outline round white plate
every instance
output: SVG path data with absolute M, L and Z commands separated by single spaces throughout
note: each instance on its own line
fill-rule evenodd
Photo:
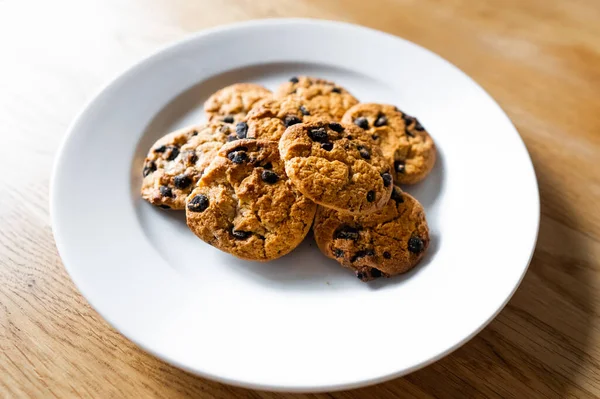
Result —
M 527 150 L 510 120 L 484 90 L 453 65 L 421 47 L 388 34 L 348 24 L 313 20 L 266 20 L 233 25 L 201 32 L 145 59 L 109 84 L 84 110 L 70 128 L 56 161 L 51 188 L 51 212 L 55 239 L 66 268 L 83 295 L 110 324 L 141 347 L 168 362 L 205 377 L 237 385 L 268 390 L 309 391 L 344 389 L 375 383 L 409 373 L 451 352 L 476 334 L 502 309 L 523 278 L 535 245 L 539 218 L 539 199 L 535 175 Z M 434 172 L 421 184 L 405 188 L 424 204 L 431 232 L 431 247 L 421 265 L 407 275 L 365 283 L 321 254 L 310 236 L 294 253 L 266 264 L 241 261 L 200 241 L 186 227 L 183 212 L 162 211 L 144 202 L 139 195 L 143 157 L 153 142 L 167 132 L 203 119 L 202 102 L 220 87 L 242 81 L 258 82 L 271 88 L 300 73 L 338 81 L 362 101 L 392 103 L 419 119 L 435 139 L 440 154 Z

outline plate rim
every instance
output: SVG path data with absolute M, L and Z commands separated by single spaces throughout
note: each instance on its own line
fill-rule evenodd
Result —
M 521 284 L 534 255 L 539 233 L 541 211 L 538 179 L 533 162 L 521 135 L 515 125 L 495 99 L 476 81 L 455 65 L 441 56 L 425 47 L 396 35 L 372 28 L 347 22 L 313 18 L 264 18 L 224 24 L 197 31 L 186 35 L 182 38 L 161 46 L 146 56 L 124 68 L 102 84 L 84 104 L 68 126 L 58 146 L 51 171 L 49 193 L 49 210 L 51 226 L 56 247 L 62 263 L 78 291 L 90 305 L 111 327 L 144 351 L 169 364 L 198 376 L 229 385 L 258 390 L 285 392 L 327 392 L 358 388 L 376 384 L 406 375 L 429 365 L 454 352 L 482 331 L 505 307 Z M 316 386 L 298 385 L 286 385 L 255 383 L 225 377 L 189 367 L 168 356 L 157 352 L 141 343 L 100 310 L 81 289 L 82 285 L 72 272 L 72 263 L 66 260 L 66 245 L 64 240 L 65 234 L 59 232 L 57 214 L 56 193 L 57 189 L 56 182 L 60 167 L 67 145 L 74 135 L 77 127 L 99 97 L 137 71 L 141 67 L 159 57 L 163 57 L 183 46 L 198 39 L 233 31 L 264 26 L 283 26 L 296 24 L 319 25 L 334 28 L 351 28 L 360 34 L 367 32 L 401 41 L 421 49 L 454 69 L 478 88 L 491 100 L 507 119 L 515 131 L 529 161 L 533 177 L 535 201 L 535 234 L 530 246 L 529 257 L 518 280 L 507 297 L 491 316 L 470 334 L 436 355 L 405 369 L 374 378 L 357 381 L 351 383 L 327 384 Z

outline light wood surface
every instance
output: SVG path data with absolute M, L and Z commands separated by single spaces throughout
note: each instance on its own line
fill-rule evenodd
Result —
M 189 0 L 0 0 L 0 309 L 0 397 L 208 397 L 221 398 L 496 397 L 534 398 L 539 397 L 600 397 L 600 2 L 596 0 L 351 0 L 252 0 L 207 1 Z M 73 117 L 103 84 L 134 62 L 162 46 L 195 31 L 220 24 L 256 18 L 293 16 L 343 20 L 383 30 L 420 44 L 445 57 L 484 86 L 514 121 L 532 156 L 539 181 L 542 209 L 538 247 L 524 282 L 508 305 L 484 331 L 451 355 L 426 368 L 399 379 L 368 388 L 328 394 L 298 395 L 252 391 L 216 383 L 185 373 L 139 350 L 105 323 L 78 292 L 63 267 L 54 245 L 48 211 L 49 174 L 58 145 Z M 520 195 L 509 187 L 498 187 L 498 195 Z M 379 56 L 364 49 L 356 49 L 366 56 Z M 469 238 L 464 236 L 465 251 L 469 251 Z

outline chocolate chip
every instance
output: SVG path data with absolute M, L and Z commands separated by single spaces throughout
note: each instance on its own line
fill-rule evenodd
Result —
M 269 170 L 263 170 L 261 177 L 263 181 L 269 184 L 273 184 L 277 182 L 279 179 L 278 175 L 276 173 Z
M 198 157 L 195 151 L 187 151 L 187 158 L 188 163 L 193 164 L 194 164 L 198 161 Z
M 321 148 L 325 150 L 326 151 L 331 151 L 333 148 L 333 143 L 329 142 L 326 142 L 321 144 Z
M 295 84 L 299 82 L 299 79 L 298 78 L 294 76 L 295 77 L 290 78 L 290 80 L 289 81 Z
M 403 203 L 404 201 L 404 199 L 402 195 L 402 191 L 396 186 L 395 185 L 392 191 L 391 198 L 391 199 L 395 201 L 397 203 Z
M 359 153 L 363 159 L 365 159 L 369 160 L 371 157 L 370 152 L 366 148 L 361 146 L 357 146 Z
M 337 94 L 341 93 L 341 89 L 337 87 L 335 87 L 332 89 L 332 93 L 339 93 Z
M 375 268 L 372 268 L 371 271 L 371 277 L 376 278 L 378 278 L 382 276 L 382 275 L 381 271 Z
M 272 169 L 272 164 L 273 163 L 269 162 L 263 166 L 263 168 L 268 170 Z
M 209 201 L 208 197 L 202 194 L 199 194 L 195 196 L 188 202 L 187 207 L 187 209 L 192 212 L 202 212 L 206 210 L 209 206 Z
M 233 123 L 234 121 L 234 117 L 232 115 L 228 115 L 224 117 L 223 120 L 224 123 Z
M 184 174 L 180 174 L 182 175 L 175 176 L 174 179 L 174 184 L 176 188 L 180 189 L 184 189 L 191 185 L 192 183 L 192 179 L 188 176 Z
M 159 153 L 164 153 L 166 151 L 167 147 L 164 145 L 161 146 L 154 149 L 154 152 Z
M 381 176 L 383 180 L 384 187 L 388 187 L 392 182 L 392 177 L 389 172 L 384 172 L 386 173 L 381 174 Z
M 416 118 L 415 120 L 415 128 L 417 131 L 421 131 L 425 130 L 423 126 L 421 124 Z
M 378 140 L 379 138 L 379 136 L 375 134 L 373 134 L 372 137 L 373 140 Z
M 349 140 L 353 140 L 353 136 L 352 135 L 348 135 L 347 138 Z
M 227 141 L 230 142 L 238 140 L 238 137 L 237 136 L 232 134 L 233 135 L 231 135 L 227 137 Z
M 414 119 L 416 119 L 411 116 L 403 113 L 402 118 L 406 126 L 410 125 L 413 121 Z
M 342 225 L 335 230 L 333 237 L 335 239 L 346 239 L 355 240 L 359 238 L 359 230 L 356 228 L 346 225 Z
M 302 122 L 302 120 L 296 116 L 294 115 L 286 115 L 283 120 L 285 126 L 288 127 Z
M 375 121 L 374 124 L 375 127 L 380 127 L 386 125 L 388 121 L 386 116 L 381 114 L 380 114 Z
M 160 186 L 159 189 L 161 196 L 171 198 L 173 197 L 172 189 L 166 186 Z
M 398 173 L 405 173 L 405 161 L 401 160 L 396 160 L 394 163 L 394 170 Z
M 366 198 L 368 202 L 372 202 L 374 201 L 376 196 L 375 191 L 372 191 L 372 190 L 367 193 Z
M 248 160 L 248 156 L 246 152 L 249 148 L 241 146 L 237 147 L 232 150 L 227 154 L 227 158 L 236 164 L 241 164 L 247 161 Z
M 338 133 L 340 133 L 344 131 L 344 127 L 339 123 L 335 122 L 329 123 L 328 127 Z
M 383 256 L 385 259 L 389 259 L 391 258 L 391 254 L 389 252 L 385 251 L 383 254 Z
M 161 208 L 164 209 L 171 209 L 171 207 L 167 205 L 162 204 L 158 206 Z
M 367 250 L 360 250 L 356 252 L 353 256 L 350 261 L 353 262 L 354 262 L 359 259 L 368 256 L 373 256 L 375 255 L 373 250 L 369 249 Z
M 308 132 L 308 136 L 314 141 L 319 142 L 323 142 L 327 141 L 328 137 L 327 133 L 325 129 L 326 128 L 320 127 L 322 128 L 314 128 L 309 130 Z
M 243 139 L 246 138 L 247 133 L 248 129 L 248 126 L 246 122 L 239 122 L 236 126 L 236 134 L 239 139 Z
M 145 165 L 143 169 L 143 177 L 145 177 L 157 170 L 156 164 L 152 161 L 151 161 Z
M 408 244 L 408 250 L 413 253 L 417 254 L 421 253 L 424 249 L 424 242 L 419 238 L 414 236 L 409 239 Z
M 405 129 L 405 134 L 410 137 L 415 137 L 414 133 L 407 127 Z
M 364 117 L 359 117 L 354 120 L 354 124 L 363 129 L 367 129 L 369 128 L 369 124 L 367 119 Z
M 310 114 L 310 113 L 302 104 L 299 108 L 300 112 L 305 116 L 311 115 Z
M 356 272 L 356 277 L 361 280 L 362 280 L 366 277 L 365 274 L 364 274 L 361 272 Z
M 339 258 L 339 257 L 343 257 L 344 253 L 344 251 L 340 249 L 336 248 L 333 251 L 333 253 L 334 257 Z
M 247 238 L 251 236 L 253 234 L 250 232 L 232 229 L 231 232 L 234 238 L 242 240 Z
M 174 160 L 179 154 L 179 150 L 178 148 L 173 146 L 170 146 L 166 148 L 171 150 L 169 156 L 168 154 L 167 160 L 170 161 Z
M 198 135 L 198 131 L 194 130 L 193 129 L 191 136 L 193 137 Z

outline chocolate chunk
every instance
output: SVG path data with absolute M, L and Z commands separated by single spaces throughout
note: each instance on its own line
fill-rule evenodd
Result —
M 374 124 L 375 127 L 380 127 L 386 125 L 388 121 L 386 116 L 382 114 L 380 114 L 375 121 Z
M 166 151 L 167 147 L 164 145 L 161 146 L 154 149 L 154 152 L 159 153 L 164 153 Z
M 188 176 L 184 174 L 180 174 L 180 175 L 174 177 L 174 184 L 176 188 L 180 189 L 184 189 L 191 185 L 192 183 L 192 179 Z
M 360 250 L 356 252 L 353 256 L 350 261 L 353 262 L 354 262 L 359 259 L 368 256 L 373 256 L 375 255 L 373 250 L 369 249 L 367 250 Z
M 167 160 L 170 161 L 174 160 L 179 154 L 179 150 L 178 148 L 173 146 L 170 146 L 166 148 L 171 150 L 170 151 L 170 152 L 168 156 L 167 155 Z
M 173 197 L 172 189 L 166 186 L 160 186 L 159 189 L 161 196 L 171 198 Z
M 392 177 L 389 172 L 384 172 L 386 173 L 381 174 L 381 176 L 383 180 L 384 187 L 388 187 L 392 182 Z
M 402 191 L 396 186 L 395 185 L 392 191 L 391 198 L 391 199 L 395 201 L 397 203 L 403 203 L 404 201 L 404 199 L 402 195 Z
M 372 268 L 371 271 L 371 277 L 376 278 L 378 278 L 382 276 L 382 275 L 381 271 L 375 268 Z
M 405 173 L 405 161 L 401 160 L 396 160 L 394 163 L 394 170 L 398 173 Z
M 383 254 L 383 256 L 385 259 L 389 259 L 391 258 L 391 254 L 389 252 L 385 251 Z
M 368 192 L 366 198 L 368 202 L 372 202 L 374 201 L 376 196 L 375 191 L 372 191 L 372 190 Z
M 302 122 L 302 120 L 296 116 L 294 115 L 286 115 L 283 120 L 283 122 L 286 127 L 290 127 L 291 126 Z
M 234 230 L 232 227 L 231 234 L 232 234 L 234 238 L 242 240 L 247 238 L 251 236 L 253 234 L 250 232 L 238 230 Z
M 369 124 L 367 119 L 364 117 L 359 117 L 354 120 L 354 124 L 363 129 L 367 129 L 369 128 Z
M 157 170 L 156 164 L 152 161 L 150 161 L 144 166 L 143 171 L 143 177 L 145 177 Z
M 335 230 L 333 237 L 335 239 L 346 239 L 355 240 L 359 238 L 359 230 L 356 228 L 346 225 L 342 225 Z
M 425 130 L 423 126 L 421 124 L 416 118 L 415 121 L 415 127 L 414 127 L 417 131 L 421 131 Z
M 273 184 L 277 182 L 279 179 L 278 175 L 276 173 L 269 170 L 263 170 L 262 174 L 261 175 L 261 179 L 265 182 L 269 184 Z
M 314 128 L 309 130 L 308 132 L 308 136 L 314 141 L 319 142 L 323 142 L 327 141 L 328 137 L 328 135 L 325 129 L 326 128 L 320 127 L 322 128 Z
M 295 77 L 290 78 L 290 80 L 289 81 L 295 84 L 299 82 L 299 79 L 298 78 L 294 76 Z
M 338 133 L 340 133 L 344 131 L 344 127 L 339 123 L 335 122 L 329 123 L 328 127 Z
M 357 146 L 359 153 L 363 159 L 369 160 L 371 157 L 370 152 L 366 148 L 361 146 Z
M 333 253 L 334 257 L 338 258 L 343 257 L 344 253 L 344 251 L 340 249 L 336 248 L 333 251 Z
M 232 115 L 228 115 L 224 117 L 223 120 L 224 123 L 233 123 L 234 121 L 234 117 Z
M 326 151 L 331 151 L 333 148 L 333 143 L 329 142 L 326 142 L 321 144 L 321 148 L 325 150 Z
M 300 112 L 305 116 L 311 115 L 310 114 L 310 113 L 302 104 L 299 108 Z
M 161 208 L 164 209 L 171 209 L 171 207 L 167 205 L 162 204 L 158 206 Z
M 239 122 L 236 126 L 236 134 L 239 139 L 243 139 L 246 138 L 247 133 L 248 129 L 248 126 L 246 122 Z
M 420 238 L 412 236 L 408 241 L 408 250 L 413 253 L 417 254 L 421 253 L 424 249 L 424 243 Z
M 332 93 L 336 93 L 340 94 L 341 93 L 341 89 L 337 87 L 335 87 L 332 89 Z
M 208 197 L 202 194 L 199 194 L 195 196 L 188 202 L 187 207 L 187 209 L 192 212 L 202 212 L 206 210 L 209 206 L 209 201 Z

